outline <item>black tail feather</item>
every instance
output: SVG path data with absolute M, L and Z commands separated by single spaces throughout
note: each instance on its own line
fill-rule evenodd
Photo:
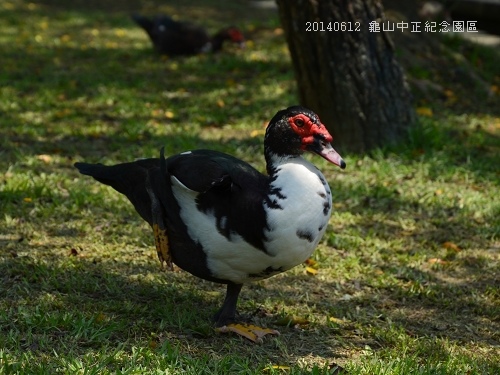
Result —
M 134 14 L 130 16 L 134 22 L 145 30 L 148 34 L 150 33 L 154 26 L 154 21 L 151 19 L 138 14 Z
M 90 176 L 102 183 L 111 187 L 117 191 L 123 194 L 131 201 L 135 208 L 142 218 L 152 225 L 151 202 L 147 188 L 147 183 L 150 173 L 158 173 L 159 169 L 159 159 L 144 159 L 129 163 L 124 163 L 111 166 L 107 166 L 100 164 L 75 163 L 75 166 L 82 174 Z

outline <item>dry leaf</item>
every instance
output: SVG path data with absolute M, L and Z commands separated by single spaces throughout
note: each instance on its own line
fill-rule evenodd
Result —
M 305 318 L 302 318 L 290 315 L 286 315 L 278 319 L 275 323 L 276 325 L 283 326 L 307 325 L 311 322 Z
M 449 264 L 449 262 L 441 259 L 439 258 L 432 258 L 428 260 L 428 263 L 432 264 L 436 264 L 443 265 Z
M 318 271 L 317 269 L 307 266 L 306 269 L 306 273 L 313 276 L 317 275 Z
M 95 318 L 95 322 L 100 323 L 104 321 L 105 319 L 106 321 L 106 315 L 102 312 L 98 314 Z
M 443 247 L 448 250 L 453 250 L 451 251 L 457 252 L 461 251 L 461 250 L 455 243 L 447 241 L 448 242 L 443 243 Z
M 265 134 L 265 130 L 264 129 L 260 129 L 258 130 L 252 130 L 250 134 L 251 137 L 255 137 L 260 136 Z
M 52 156 L 45 154 L 40 154 L 42 155 L 37 155 L 36 158 L 41 161 L 42 161 L 47 164 L 51 162 L 53 158 L 52 157 Z
M 330 316 L 329 321 L 338 325 L 340 325 L 344 323 L 345 322 L 341 319 L 335 318 L 336 317 L 331 317 Z
M 224 101 L 222 99 L 218 99 L 216 103 L 219 108 L 223 108 L 225 105 Z
M 416 110 L 417 114 L 421 116 L 431 117 L 433 116 L 433 112 L 431 108 L 427 107 L 418 107 Z
M 234 323 L 226 326 L 214 328 L 216 332 L 223 333 L 233 332 L 238 334 L 256 343 L 261 343 L 264 336 L 268 334 L 275 335 L 279 335 L 279 332 L 275 330 L 267 328 L 263 328 L 255 325 L 242 323 L 238 324 Z
M 24 197 L 26 198 L 23 198 L 23 200 L 25 203 L 29 203 L 32 202 L 32 198 L 28 197 Z
M 310 258 L 308 258 L 304 263 L 308 266 L 315 268 L 318 268 L 318 264 L 314 259 Z
M 444 91 L 445 96 L 448 98 L 453 98 L 455 95 L 453 91 L 448 89 Z
M 156 341 L 152 339 L 153 340 L 150 340 L 148 344 L 149 348 L 153 350 L 157 348 L 158 344 L 157 341 Z
M 116 29 L 114 33 L 117 37 L 122 37 L 126 35 L 126 33 L 124 29 Z

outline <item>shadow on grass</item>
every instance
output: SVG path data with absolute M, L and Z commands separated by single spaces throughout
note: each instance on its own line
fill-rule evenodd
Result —
M 289 307 L 292 301 L 312 306 L 313 312 L 325 318 L 313 325 L 323 333 L 317 338 L 336 337 L 329 345 L 340 347 L 342 343 L 362 349 L 367 345 L 374 350 L 385 349 L 394 345 L 401 345 L 400 338 L 394 339 L 400 329 L 411 339 L 422 339 L 443 338 L 457 345 L 479 344 L 496 346 L 500 340 L 498 318 L 499 309 L 496 303 L 497 298 L 491 298 L 491 293 L 495 293 L 494 285 L 498 285 L 498 277 L 493 271 L 487 272 L 471 265 L 465 268 L 466 277 L 458 282 L 435 268 L 429 271 L 421 271 L 410 266 L 388 264 L 379 268 L 384 274 L 377 281 L 353 278 L 342 282 L 328 282 L 323 280 L 319 283 L 309 276 L 284 275 L 277 281 L 266 283 L 265 293 L 271 296 L 275 304 Z M 340 323 L 328 323 L 329 316 L 346 320 Z M 317 336 L 318 332 L 308 333 L 306 328 L 306 334 Z M 382 277 L 389 281 L 381 281 Z
M 31 320 L 30 315 L 38 315 L 39 309 L 56 315 L 60 312 L 77 315 L 83 314 L 89 318 L 100 315 L 122 327 L 113 334 L 120 336 L 130 334 L 129 330 L 140 329 L 146 338 L 148 333 L 163 329 L 179 334 L 179 330 L 190 330 L 210 323 L 212 314 L 218 305 L 202 293 L 196 292 L 196 288 L 189 281 L 181 280 L 179 274 L 169 274 L 159 273 L 157 269 L 146 269 L 129 264 L 119 264 L 113 261 L 90 261 L 80 257 L 60 259 L 48 263 L 36 258 L 36 247 L 32 256 L 20 256 L 0 263 L 0 272 L 2 276 L 2 294 L 11 301 L 13 310 L 19 310 L 26 320 L 18 319 L 3 322 L 2 329 L 6 334 L 10 329 L 21 330 L 58 330 L 62 327 L 50 326 L 50 318 L 37 324 Z
M 242 345 L 247 340 L 215 334 L 210 318 L 223 301 L 224 289 L 216 284 L 201 281 L 182 272 L 168 273 L 159 273 L 147 267 L 135 267 L 123 262 L 99 263 L 77 257 L 51 262 L 37 260 L 34 255 L 12 258 L 0 263 L 1 297 L 9 300 L 9 307 L 0 314 L 0 331 L 11 347 L 19 347 L 25 350 L 49 353 L 73 350 L 82 355 L 118 342 L 125 347 L 141 345 L 147 346 L 153 341 L 187 344 L 205 356 L 208 351 L 218 356 L 231 354 L 241 358 L 253 359 L 257 365 L 276 361 L 276 348 L 287 347 L 280 359 L 296 363 L 298 357 L 312 355 L 327 358 L 344 356 L 343 351 L 332 347 L 330 338 L 323 338 L 305 346 L 297 337 L 308 333 L 285 327 L 279 327 L 282 334 L 279 339 L 268 338 L 263 345 Z M 239 305 L 248 305 L 248 299 L 264 295 L 258 288 L 245 288 Z M 273 326 L 272 318 L 254 318 L 255 323 Z M 256 314 L 251 310 L 239 307 L 244 317 Z M 269 295 L 277 292 L 274 288 L 270 288 Z
M 191 148 L 209 148 L 233 153 L 240 148 L 251 149 L 254 156 L 262 152 L 261 138 L 242 137 L 224 142 L 204 139 L 192 133 L 182 134 L 182 127 L 194 122 L 206 126 L 217 127 L 233 121 L 261 122 L 269 119 L 277 109 L 289 104 L 291 95 L 286 89 L 292 70 L 287 61 L 252 62 L 238 54 L 163 61 L 149 48 L 122 46 L 116 48 L 90 47 L 84 51 L 75 46 L 38 47 L 29 35 L 26 45 L 2 45 L 3 76 L 12 92 L 12 108 L 1 110 L 2 158 L 7 163 L 22 162 L 23 155 L 54 154 L 68 158 L 64 165 L 36 165 L 36 173 L 52 173 L 60 167 L 64 173 L 78 173 L 71 166 L 76 156 L 90 162 L 105 162 L 109 159 L 125 162 L 141 156 L 155 157 L 163 144 L 169 154 Z M 386 285 L 372 285 L 367 281 L 353 279 L 342 285 L 286 274 L 260 286 L 245 287 L 241 296 L 244 306 L 265 296 L 286 305 L 304 296 L 303 290 L 324 289 L 310 295 L 310 304 L 325 315 L 342 316 L 373 330 L 368 336 L 353 329 L 322 322 L 314 323 L 325 335 L 306 330 L 304 334 L 318 338 L 314 347 L 303 347 L 299 330 L 284 328 L 282 337 L 292 356 L 312 354 L 329 358 L 342 355 L 342 345 L 355 345 L 360 351 L 366 344 L 378 348 L 398 342 L 384 333 L 395 322 L 412 337 L 445 337 L 453 341 L 498 344 L 498 308 L 483 298 L 499 281 L 495 274 L 486 272 L 487 266 L 478 254 L 458 261 L 464 281 L 453 281 L 447 272 L 424 271 L 390 260 L 395 255 L 388 249 L 381 251 L 386 260 L 379 267 L 389 281 Z M 1 326 L 5 335 L 10 329 L 28 332 L 64 332 L 64 340 L 56 333 L 50 335 L 62 348 L 72 340 L 71 320 L 56 317 L 66 311 L 71 316 L 101 319 L 114 327 L 109 334 L 125 340 L 135 334 L 147 341 L 150 333 L 162 330 L 172 337 L 198 331 L 206 332 L 211 315 L 220 305 L 221 299 L 210 298 L 204 291 L 218 288 L 182 274 L 132 278 L 130 264 L 117 262 L 111 268 L 78 257 L 67 267 L 19 257 L 0 262 L 2 297 L 11 298 L 14 304 Z M 431 208 L 422 197 L 411 200 L 401 198 L 396 188 L 377 181 L 368 186 L 344 186 L 342 180 L 334 182 L 337 200 L 346 201 L 352 196 L 362 199 L 347 210 L 367 217 L 355 225 L 361 231 L 374 231 L 384 239 L 406 241 L 409 249 L 412 244 L 433 243 L 436 248 L 451 238 L 461 246 L 487 247 L 497 230 L 475 222 L 461 213 L 459 207 L 436 203 Z M 396 154 L 404 164 L 430 163 L 429 179 L 439 180 L 448 167 L 461 167 L 477 180 L 498 184 L 499 138 L 481 126 L 471 129 L 440 124 L 428 123 L 413 134 L 410 142 L 385 151 Z M 77 1 L 71 11 L 77 11 L 82 22 L 67 28 L 72 37 L 102 24 L 131 29 L 135 27 L 124 13 L 135 10 L 139 2 L 112 3 Z M 408 235 L 398 226 L 376 221 L 370 216 L 377 213 L 393 215 L 405 207 L 416 212 L 412 219 L 431 222 L 431 226 Z M 54 10 L 65 12 L 68 8 L 60 1 L 37 1 L 49 7 L 25 13 L 27 23 L 31 16 L 51 17 Z M 0 195 L 2 202 L 18 203 L 29 195 L 19 191 Z M 176 112 L 173 118 L 157 117 L 156 124 L 150 123 L 152 110 L 168 110 Z M 54 313 L 57 325 L 40 315 L 36 303 L 45 304 L 45 309 Z M 255 95 L 269 85 L 285 85 L 282 93 Z M 334 243 L 339 250 L 354 251 L 356 243 Z M 103 202 L 101 209 L 114 211 L 113 202 Z M 137 274 L 156 273 L 148 267 L 139 267 Z M 6 20 L 17 20 L 18 15 L 2 12 Z M 215 103 L 223 90 L 225 107 Z M 21 300 L 27 298 L 34 306 L 23 308 Z M 295 286 L 305 282 L 304 289 Z M 22 318 L 14 318 L 22 310 Z M 90 345 L 100 345 L 90 339 Z M 179 132 L 167 130 L 177 127 Z

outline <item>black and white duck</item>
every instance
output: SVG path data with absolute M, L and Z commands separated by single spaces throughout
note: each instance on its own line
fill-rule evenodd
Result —
M 254 341 L 260 340 L 263 335 L 278 331 L 236 322 L 236 305 L 243 284 L 267 278 L 293 268 L 308 259 L 324 234 L 332 211 L 332 196 L 328 183 L 320 170 L 303 157 L 304 152 L 309 151 L 344 169 L 346 165 L 342 158 L 331 146 L 332 137 L 315 113 L 298 105 L 277 112 L 268 125 L 264 140 L 264 150 L 267 174 L 262 174 L 246 162 L 224 153 L 211 150 L 194 150 L 184 152 L 165 158 L 162 149 L 159 158 L 151 158 L 110 166 L 99 164 L 75 163 L 81 174 L 93 176 L 97 181 L 110 186 L 127 197 L 141 216 L 153 229 L 159 260 L 170 268 L 175 264 L 182 269 L 200 278 L 227 285 L 226 297 L 214 320 L 218 331 L 233 331 Z

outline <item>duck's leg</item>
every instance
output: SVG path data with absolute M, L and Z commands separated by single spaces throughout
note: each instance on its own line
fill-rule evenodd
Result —
M 254 342 L 262 342 L 262 337 L 268 334 L 280 335 L 278 331 L 272 329 L 264 328 L 254 325 L 243 323 L 236 323 L 235 320 L 237 300 L 240 292 L 243 285 L 241 284 L 227 283 L 227 290 L 224 302 L 220 310 L 215 314 L 214 318 L 217 327 L 215 331 L 223 333 L 228 332 L 233 332 L 242 336 Z
M 223 326 L 228 324 L 234 322 L 236 313 L 236 307 L 238 298 L 243 285 L 244 284 L 240 284 L 228 283 L 227 288 L 225 299 L 222 306 L 215 315 L 214 318 L 217 327 Z

